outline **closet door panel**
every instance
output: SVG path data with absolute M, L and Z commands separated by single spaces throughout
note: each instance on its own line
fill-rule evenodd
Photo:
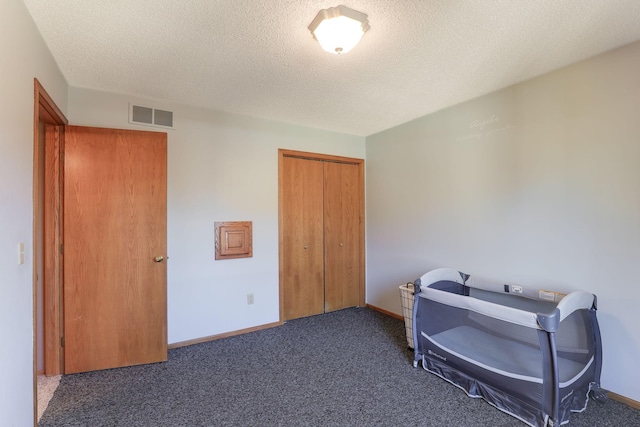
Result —
M 283 221 L 284 232 L 283 241 L 283 251 L 284 321 L 324 313 L 323 206 L 323 164 L 319 161 L 290 157 L 283 157 L 282 199 L 284 216 Z
M 324 162 L 324 216 L 325 250 L 325 312 L 333 311 L 359 305 L 360 276 L 361 272 L 360 259 L 360 219 L 361 192 L 359 186 L 359 165 L 344 163 Z

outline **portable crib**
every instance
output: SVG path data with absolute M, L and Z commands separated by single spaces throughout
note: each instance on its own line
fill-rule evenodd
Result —
M 606 399 L 599 387 L 602 357 L 600 332 L 596 316 L 596 296 L 587 292 L 578 291 L 567 294 L 484 281 L 448 268 L 442 268 L 428 272 L 415 282 L 415 296 L 413 313 L 414 367 L 421 361 L 424 368 L 462 389 L 471 397 L 482 398 L 492 405 L 530 425 L 538 427 L 555 426 L 568 423 L 571 412 L 580 412 L 585 409 L 590 396 L 598 400 Z

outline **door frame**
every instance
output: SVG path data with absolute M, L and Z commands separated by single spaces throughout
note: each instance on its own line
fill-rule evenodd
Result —
M 365 261 L 366 257 L 365 250 L 365 220 L 364 159 L 339 156 L 283 149 L 278 149 L 278 216 L 279 258 L 279 315 L 280 323 L 285 322 L 284 315 L 284 237 L 283 178 L 283 158 L 290 157 L 321 161 L 327 161 L 339 163 L 354 164 L 358 166 L 359 177 L 358 186 L 361 192 L 360 199 L 359 216 L 360 240 L 359 244 L 360 248 L 360 283 L 358 284 L 359 302 L 360 307 L 366 306 L 365 282 Z
M 32 247 L 33 251 L 32 269 L 33 327 L 33 374 L 34 420 L 37 420 L 37 391 L 38 311 L 38 263 L 43 255 L 43 277 L 40 278 L 43 284 L 44 370 L 46 375 L 57 375 L 62 373 L 63 354 L 61 344 L 61 275 L 62 255 L 60 249 L 61 228 L 60 179 L 62 171 L 60 161 L 63 140 L 64 126 L 68 124 L 68 120 L 38 80 L 34 78 L 33 197 Z M 48 142 L 45 134 L 44 154 L 46 163 L 53 166 L 42 170 L 38 161 L 40 154 L 40 123 L 56 127 Z M 44 214 L 41 219 L 38 215 L 41 192 L 44 192 Z M 41 248 L 38 242 L 38 231 L 44 227 L 45 238 Z M 44 188 L 40 188 L 40 178 L 44 175 Z

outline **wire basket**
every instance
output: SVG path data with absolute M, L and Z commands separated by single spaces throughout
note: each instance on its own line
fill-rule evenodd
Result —
M 413 320 L 414 290 L 414 284 L 409 282 L 399 287 L 401 299 L 401 303 L 405 326 L 408 347 L 412 350 L 414 349 L 413 332 L 412 326 Z

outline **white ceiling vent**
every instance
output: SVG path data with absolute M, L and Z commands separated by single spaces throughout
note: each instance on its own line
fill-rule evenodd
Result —
M 130 104 L 129 105 L 129 123 L 142 124 L 169 128 L 173 128 L 173 112 L 164 110 Z

